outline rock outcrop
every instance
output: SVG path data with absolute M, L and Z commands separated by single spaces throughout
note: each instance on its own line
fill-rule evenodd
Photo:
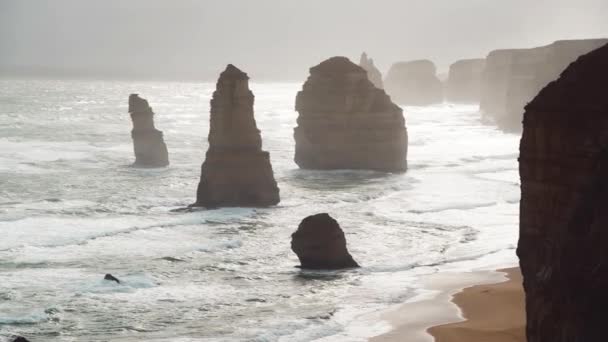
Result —
M 310 75 L 296 98 L 296 110 L 300 113 L 297 120 L 298 126 L 293 130 L 296 143 L 295 161 L 301 169 L 365 169 L 394 172 L 405 171 L 407 164 L 407 134 L 404 117 L 401 109 L 393 103 L 383 90 L 375 87 L 368 78 L 365 70 L 344 57 L 333 57 L 310 69 Z
M 594 39 L 590 40 L 580 40 L 558 41 L 550 45 L 529 49 L 496 50 L 491 52 L 486 59 L 486 65 L 482 77 L 482 87 L 480 109 L 486 121 L 494 123 L 500 128 L 506 131 L 521 131 L 521 120 L 524 106 L 546 85 L 557 78 L 564 68 L 579 56 L 595 49 L 607 43 L 607 39 Z
M 163 132 L 156 129 L 154 125 L 154 113 L 146 100 L 140 97 L 136 94 L 129 95 L 129 111 L 133 124 L 133 128 L 131 133 L 134 145 L 135 161 L 134 166 L 139 167 L 148 167 L 152 168 L 159 167 L 163 167 L 169 165 L 168 153 L 166 145 L 163 138 Z
M 443 102 L 443 86 L 436 74 L 436 68 L 433 62 L 426 60 L 415 60 L 415 61 L 395 63 L 390 69 L 384 82 L 387 93 L 398 103 L 402 105 L 422 106 L 435 104 Z
M 608 114 L 608 45 L 579 58 L 562 73 L 560 78 L 543 89 L 526 108 L 523 120 L 523 134 L 520 147 L 521 202 L 520 207 L 520 238 L 517 250 L 524 279 L 524 288 L 526 293 L 527 335 L 529 342 L 606 342 L 605 320 L 608 303 L 608 213 Z
M 481 94 L 481 79 L 485 64 L 485 59 L 468 59 L 457 61 L 450 66 L 448 79 L 446 83 L 445 95 L 448 102 L 457 103 L 479 103 Z
M 120 280 L 112 275 L 113 274 L 107 274 L 104 276 L 104 280 L 109 281 L 113 281 L 119 284 L 120 284 Z
M 347 250 L 346 241 L 344 234 L 337 221 L 326 213 L 322 213 L 306 217 L 299 225 L 297 231 L 292 234 L 291 247 L 298 257 L 301 264 L 301 268 L 308 269 L 338 269 L 359 267 Z
M 254 116 L 254 95 L 249 89 L 247 74 L 230 64 L 220 76 L 211 103 L 209 145 L 205 160 L 201 168 L 201 177 L 197 191 L 197 201 L 191 206 L 202 207 L 261 207 L 279 204 L 279 189 L 275 180 L 268 152 L 262 151 L 262 140 Z
M 17 336 L 13 335 L 15 336 L 11 336 L 8 341 L 11 342 L 28 342 L 30 341 L 26 338 L 22 336 Z
M 359 66 L 366 70 L 369 79 L 376 88 L 383 89 L 383 84 L 382 75 L 378 68 L 376 67 L 372 58 L 369 58 L 367 54 L 363 52 L 360 58 Z

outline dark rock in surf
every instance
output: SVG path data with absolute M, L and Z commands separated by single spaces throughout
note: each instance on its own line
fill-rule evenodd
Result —
M 405 171 L 407 166 L 407 133 L 403 111 L 391 101 L 390 97 L 381 89 L 376 88 L 368 78 L 365 70 L 344 57 L 333 57 L 310 69 L 310 75 L 296 98 L 296 109 L 299 113 L 294 134 L 296 144 L 295 161 L 301 169 L 362 169 L 395 172 Z
M 154 125 L 154 113 L 146 100 L 140 97 L 136 94 L 129 95 L 129 111 L 133 124 L 133 128 L 131 133 L 134 145 L 135 161 L 134 166 L 139 167 L 153 168 L 158 167 L 163 167 L 169 165 L 168 152 L 167 147 L 164 141 L 162 131 L 157 130 Z
M 120 280 L 115 277 L 114 276 L 110 274 L 106 274 L 104 278 L 104 280 L 111 281 L 113 281 L 119 284 L 120 284 Z
M 197 201 L 191 206 L 200 207 L 264 207 L 278 204 L 280 200 L 279 189 L 275 180 L 268 152 L 262 150 L 262 143 L 260 132 L 257 128 L 253 110 L 254 96 L 248 85 L 249 76 L 231 64 L 221 74 L 211 101 L 210 130 L 208 139 L 209 145 L 205 160 L 201 168 L 201 176 L 197 192 Z
M 558 80 L 550 83 L 527 105 L 523 120 L 523 134 L 520 147 L 521 200 L 520 205 L 520 237 L 517 249 L 526 292 L 527 341 L 534 342 L 606 342 L 606 309 L 608 305 L 608 215 L 608 98 L 608 44 L 579 58 L 562 73 Z
M 29 340 L 24 337 L 20 336 L 12 336 L 9 338 L 9 342 L 29 342 Z
M 434 63 L 429 60 L 414 60 L 416 61 L 402 62 L 395 63 L 390 69 L 384 83 L 387 92 L 399 105 L 423 106 L 435 104 L 443 102 L 443 85 L 436 73 L 436 67 Z
M 368 78 L 374 85 L 376 88 L 383 89 L 383 84 L 382 75 L 378 68 L 376 67 L 372 58 L 369 58 L 367 54 L 363 52 L 360 58 L 359 66 L 361 66 L 367 72 Z
M 299 225 L 297 231 L 292 234 L 291 247 L 298 257 L 303 269 L 339 269 L 359 267 L 359 266 L 348 252 L 344 233 L 340 227 L 337 221 L 325 213 L 307 216 Z

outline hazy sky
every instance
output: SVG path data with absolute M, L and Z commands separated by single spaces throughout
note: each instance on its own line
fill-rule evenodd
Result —
M 104 75 L 146 75 L 152 77 L 177 77 L 195 79 L 214 77 L 228 63 L 233 63 L 249 73 L 254 79 L 265 80 L 274 78 L 298 80 L 305 76 L 309 67 L 332 55 L 344 55 L 356 60 L 363 49 L 374 58 L 384 73 L 394 61 L 424 58 L 432 59 L 442 71 L 457 59 L 483 57 L 492 49 L 539 46 L 560 39 L 608 37 L 608 0 L 297 0 L 15 0 L 0 0 L 0 69 L 19 67 L 47 68 Z

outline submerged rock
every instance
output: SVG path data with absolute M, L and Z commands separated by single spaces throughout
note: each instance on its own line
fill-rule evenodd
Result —
M 521 123 L 525 105 L 544 87 L 550 82 L 556 79 L 565 68 L 580 55 L 587 53 L 607 43 L 607 39 L 592 39 L 588 40 L 576 40 L 558 41 L 550 45 L 528 49 L 512 49 L 491 51 L 486 60 L 486 66 L 482 75 L 482 86 L 480 108 L 485 121 L 494 123 L 500 128 L 506 131 L 522 131 Z
M 114 276 L 110 274 L 106 274 L 104 278 L 104 280 L 111 281 L 113 281 L 120 284 L 120 280 L 115 277 Z
M 138 167 L 163 167 L 169 165 L 168 153 L 166 145 L 163 138 L 163 133 L 155 128 L 153 119 L 154 113 L 146 100 L 141 98 L 136 94 L 129 95 L 129 111 L 133 124 L 132 135 L 134 146 L 134 150 L 136 159 L 134 165 Z
M 529 342 L 571 342 L 575 341 L 594 342 L 606 341 L 605 321 L 608 302 L 608 210 L 608 113 L 608 44 L 581 57 L 564 71 L 558 79 L 544 88 L 526 108 L 523 120 L 523 134 L 520 147 L 521 200 L 520 209 L 520 237 L 517 251 L 523 276 L 526 295 L 527 336 Z
M 361 56 L 359 65 L 367 72 L 368 78 L 374 85 L 376 88 L 383 89 L 383 84 L 382 75 L 378 68 L 374 64 L 373 58 L 368 58 L 367 54 L 364 51 Z
M 368 78 L 365 70 L 344 57 L 333 57 L 310 69 L 310 75 L 296 98 L 296 110 L 300 113 L 297 120 L 298 126 L 293 130 L 296 144 L 295 161 L 301 169 L 364 169 L 386 171 L 405 171 L 407 166 L 407 133 L 402 110 L 392 102 L 383 90 L 375 87 Z
M 344 234 L 337 221 L 327 214 L 323 213 L 306 217 L 299 225 L 297 231 L 292 234 L 291 247 L 298 257 L 301 264 L 301 268 L 308 269 L 338 269 L 359 267 L 347 250 L 346 241 Z
M 467 59 L 457 61 L 450 66 L 448 79 L 446 83 L 445 96 L 446 94 L 446 100 L 453 103 L 479 103 L 481 94 L 481 79 L 485 64 L 485 59 Z
M 387 93 L 398 103 L 402 105 L 421 106 L 430 105 L 443 102 L 443 86 L 436 73 L 436 68 L 433 62 L 426 60 L 414 60 L 416 61 L 402 62 L 395 63 L 390 69 L 384 82 Z
M 201 168 L 201 177 L 197 191 L 197 201 L 191 206 L 204 207 L 232 207 L 236 206 L 251 207 L 261 207 L 275 205 L 280 202 L 279 189 L 275 180 L 268 152 L 261 150 L 262 144 L 260 132 L 257 128 L 253 110 L 254 96 L 248 86 L 249 76 L 231 64 L 221 74 L 211 101 L 210 130 L 208 139 L 209 145 L 205 160 Z
M 29 342 L 29 340 L 24 337 L 20 336 L 12 336 L 9 338 L 9 342 Z

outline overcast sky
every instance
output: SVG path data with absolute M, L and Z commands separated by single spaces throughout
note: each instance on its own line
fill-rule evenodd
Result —
M 608 37 L 608 0 L 272 0 L 0 0 L 0 69 L 19 67 L 32 67 L 101 74 L 147 75 L 151 77 L 180 77 L 198 79 L 216 75 L 228 63 L 234 63 L 256 79 L 299 79 L 305 76 L 309 67 L 332 55 L 344 55 L 356 60 L 363 49 L 373 57 L 384 73 L 394 61 L 427 58 L 433 60 L 440 70 L 446 70 L 450 63 L 463 58 L 483 57 L 493 49 L 539 46 L 560 39 Z

